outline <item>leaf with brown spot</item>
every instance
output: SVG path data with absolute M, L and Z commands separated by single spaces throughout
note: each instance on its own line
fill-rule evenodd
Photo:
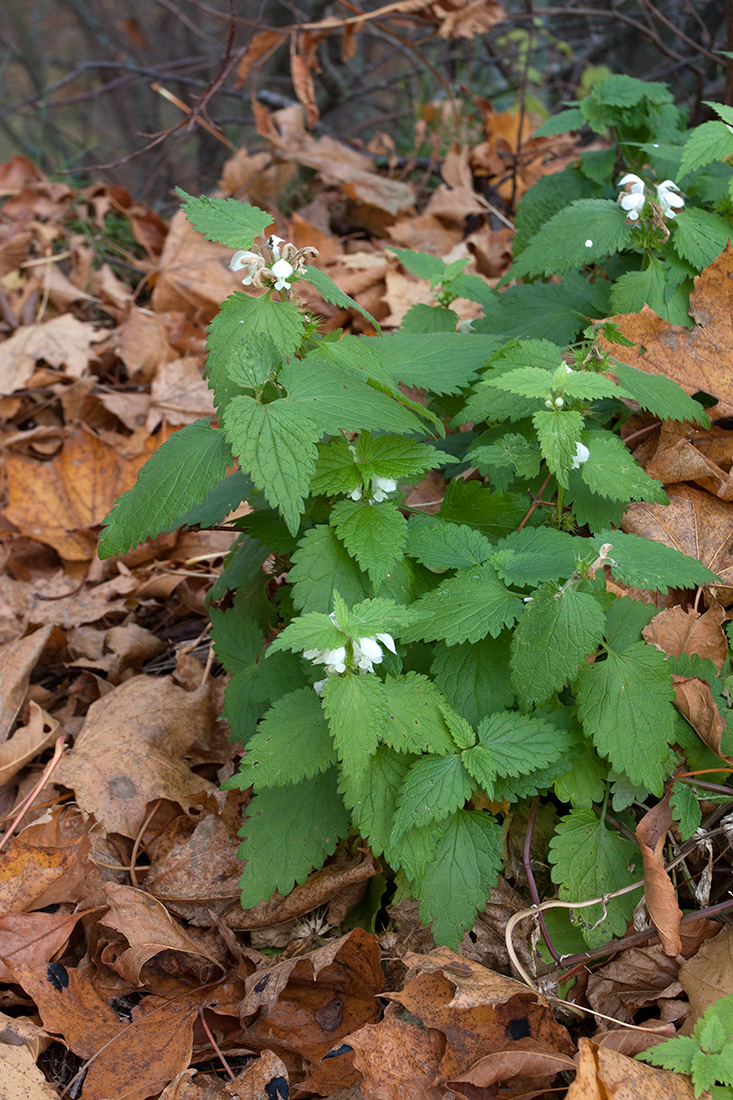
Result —
M 611 317 L 627 338 L 634 341 L 635 347 L 623 347 L 614 343 L 610 350 L 617 359 L 648 373 L 662 375 L 675 380 L 689 395 L 701 391 L 716 398 L 717 403 L 710 411 L 712 417 L 733 416 L 733 245 L 729 242 L 716 260 L 694 279 L 695 288 L 690 297 L 690 313 L 697 323 L 693 329 L 671 324 L 661 318 L 646 305 L 640 312 Z
M 695 1095 L 689 1079 L 673 1072 L 656 1068 L 634 1060 L 614 1050 L 599 1046 L 587 1039 L 580 1037 L 576 1077 L 567 1091 L 566 1100 L 694 1100 Z
M 647 812 L 637 825 L 635 834 L 641 848 L 644 872 L 645 898 L 649 914 L 659 934 L 665 953 L 673 957 L 679 954 L 681 947 L 679 927 L 682 914 L 677 903 L 676 892 L 670 877 L 665 868 L 664 847 L 668 831 L 674 822 L 668 794 L 659 803 Z
M 127 681 L 91 706 L 73 749 L 63 757 L 55 773 L 55 780 L 75 791 L 78 804 L 113 832 L 134 838 L 144 822 L 148 804 L 160 798 L 170 799 L 188 810 L 197 794 L 216 791 L 213 784 L 192 772 L 181 759 L 193 743 L 208 735 L 214 723 L 208 688 L 189 693 L 176 686 L 171 679 L 140 676 Z
M 644 639 L 670 656 L 698 654 L 701 658 L 710 658 L 720 672 L 727 657 L 729 643 L 722 626 L 726 616 L 725 609 L 715 602 L 702 614 L 692 608 L 677 606 L 665 609 L 655 616 L 642 631 Z
M 9 781 L 32 759 L 55 741 L 61 725 L 31 700 L 29 706 L 29 717 L 27 725 L 15 731 L 11 739 L 0 746 L 0 785 Z
M 31 673 L 48 641 L 52 629 L 50 625 L 37 630 L 23 638 L 5 643 L 0 648 L 0 744 L 7 740 L 27 692 Z M 6 781 L 0 776 L 0 783 Z
M 721 739 L 726 727 L 725 722 L 716 705 L 709 682 L 700 678 L 673 675 L 673 683 L 675 694 L 675 704 L 701 739 L 709 748 L 723 759 L 730 760 L 721 753 Z

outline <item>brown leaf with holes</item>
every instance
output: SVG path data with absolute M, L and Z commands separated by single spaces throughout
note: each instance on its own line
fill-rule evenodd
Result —
M 674 821 L 668 793 L 661 801 L 644 815 L 636 827 L 635 834 L 641 849 L 644 872 L 645 899 L 650 916 L 659 934 L 666 955 L 676 957 L 681 951 L 680 924 L 682 914 L 677 903 L 676 891 L 670 877 L 665 868 L 664 849 L 668 832 Z
M 701 739 L 711 750 L 724 759 L 730 759 L 721 753 L 721 738 L 726 728 L 725 721 L 716 704 L 709 683 L 701 678 L 672 675 L 675 694 L 675 703 L 680 711 Z
M 186 693 L 169 678 L 138 676 L 127 681 L 90 706 L 86 721 L 72 749 L 62 759 L 55 773 L 55 779 L 75 792 L 78 804 L 105 825 L 106 829 L 132 838 L 136 836 L 144 821 L 149 803 L 165 798 L 189 809 L 196 795 L 217 790 L 213 784 L 192 772 L 182 759 L 192 744 L 206 736 L 212 727 L 213 717 L 208 688 Z
M 655 616 L 642 631 L 644 639 L 670 656 L 678 657 L 684 654 L 689 655 L 696 654 L 703 658 L 710 658 L 720 672 L 727 657 L 729 643 L 722 626 L 726 618 L 725 610 L 715 602 L 702 614 L 692 608 L 677 606 L 665 609 Z
M 633 347 L 612 346 L 611 352 L 617 359 L 648 373 L 662 375 L 674 380 L 690 395 L 702 391 L 714 397 L 717 402 L 710 411 L 711 417 L 733 416 L 733 246 L 730 241 L 717 259 L 694 280 L 695 287 L 690 298 L 690 313 L 697 323 L 692 330 L 665 321 L 646 305 L 640 312 L 614 316 L 611 320 L 618 324 L 623 334 L 635 342 Z
M 601 1047 L 587 1039 L 579 1038 L 579 1052 L 576 1057 L 577 1073 L 566 1094 L 566 1100 L 694 1100 L 695 1095 L 690 1081 L 685 1076 L 644 1064 L 606 1047 Z
M 126 457 L 82 426 L 68 436 L 61 451 L 40 468 L 38 460 L 10 452 L 6 458 L 9 498 L 6 516 L 23 534 L 52 546 L 62 558 L 74 561 L 89 561 L 96 553 L 96 534 L 89 529 L 101 523 L 117 498 L 134 485 L 138 472 L 162 440 L 151 437 L 141 453 Z
M 8 642 L 0 646 L 0 742 L 5 742 L 10 734 L 17 716 L 26 696 L 31 673 L 47 643 L 51 632 L 51 626 L 46 626 L 21 639 Z

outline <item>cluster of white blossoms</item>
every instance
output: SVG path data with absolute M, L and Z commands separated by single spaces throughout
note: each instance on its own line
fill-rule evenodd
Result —
M 273 235 L 267 239 L 267 246 L 272 257 L 269 263 L 260 252 L 245 250 L 236 251 L 229 264 L 232 271 L 246 270 L 246 274 L 242 281 L 243 285 L 252 285 L 259 288 L 273 288 L 279 291 L 290 289 L 291 284 L 288 280 L 293 276 L 302 274 L 307 260 L 317 258 L 319 251 L 310 245 L 299 249 L 293 244 Z
M 378 503 L 387 499 L 387 497 L 397 489 L 397 483 L 394 479 L 382 477 L 378 475 L 374 475 L 371 480 L 371 492 L 370 503 Z M 347 494 L 349 498 L 355 501 L 359 501 L 362 497 L 363 493 L 361 488 L 357 488 Z
M 618 199 L 618 203 L 626 213 L 629 221 L 638 221 L 646 200 L 646 186 L 643 180 L 633 173 L 627 173 L 619 182 L 618 186 L 624 188 Z M 663 218 L 674 219 L 679 211 L 684 208 L 684 200 L 679 193 L 679 188 L 673 180 L 667 179 L 656 186 L 656 201 L 660 206 Z
M 345 673 L 347 666 L 362 673 L 370 673 L 374 671 L 374 665 L 383 662 L 383 646 L 396 655 L 394 639 L 387 633 L 377 633 L 374 637 L 352 638 L 345 637 L 345 644 L 334 649 L 326 650 L 309 649 L 303 652 L 303 657 L 315 664 L 323 664 L 326 678 L 314 684 L 314 688 L 319 694 L 328 676 Z M 335 626 L 341 630 L 333 612 L 330 617 Z

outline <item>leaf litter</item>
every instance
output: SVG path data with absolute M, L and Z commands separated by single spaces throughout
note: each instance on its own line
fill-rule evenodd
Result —
M 512 978 L 503 930 L 523 909 L 523 869 L 504 879 L 457 953 L 436 946 L 408 900 L 393 906 L 386 930 L 372 931 L 382 867 L 369 851 L 342 850 L 290 894 L 241 910 L 236 855 L 248 796 L 218 789 L 238 757 L 221 719 L 223 676 L 207 641 L 206 595 L 218 576 L 233 535 L 193 530 L 163 535 L 102 564 L 95 550 L 99 522 L 157 447 L 174 431 L 214 411 L 203 376 L 205 326 L 239 281 L 228 268 L 229 251 L 201 239 L 179 212 L 168 224 L 119 188 L 96 183 L 77 191 L 46 179 L 22 156 L 0 168 L 5 201 L 0 240 L 4 321 L 0 322 L 0 408 L 6 499 L 1 546 L 0 798 L 0 1059 L 7 1098 L 208 1100 L 323 1096 L 339 1100 L 439 1100 L 550 1095 L 565 1087 L 569 1097 L 692 1096 L 686 1079 L 632 1060 L 633 1054 L 694 1021 L 732 986 L 730 932 L 711 920 L 682 918 L 661 852 L 676 828 L 667 797 L 639 824 L 648 911 L 662 943 L 626 946 L 570 971 L 569 1012 L 555 1001 L 562 972 L 540 963 L 533 934 L 515 934 L 514 949 L 539 989 Z M 484 143 L 454 147 L 441 163 L 442 182 L 427 200 L 414 183 L 374 170 L 372 159 L 334 140 L 310 136 L 301 107 L 257 112 L 270 152 L 237 152 L 221 174 L 220 195 L 248 198 L 273 211 L 273 225 L 300 244 L 316 242 L 331 277 L 385 326 L 395 326 L 410 306 L 433 300 L 388 251 L 390 243 L 460 260 L 492 286 L 510 265 L 511 226 L 496 226 L 478 180 L 499 174 L 523 127 L 519 195 L 543 172 L 563 168 L 576 153 L 572 138 L 532 139 L 532 121 L 484 105 Z M 681 549 L 717 571 L 723 582 L 707 606 L 685 610 L 671 594 L 644 634 L 670 657 L 711 660 L 719 670 L 728 648 L 722 625 L 733 596 L 731 441 L 725 429 L 663 424 L 634 409 L 625 433 L 639 432 L 635 455 L 667 488 L 671 506 L 631 504 L 623 527 Z M 696 282 L 693 332 L 666 324 L 649 311 L 614 319 L 645 351 L 641 365 L 718 399 L 714 414 L 727 415 L 730 397 L 727 287 L 733 262 L 731 247 Z M 703 676 L 676 676 L 679 709 L 707 748 L 720 754 L 720 710 Z M 299 165 L 316 172 L 315 196 L 288 223 L 277 213 L 277 188 Z M 331 330 L 370 331 L 362 315 L 326 302 L 309 286 L 309 303 Z M 422 5 L 444 35 L 474 33 L 467 5 Z M 104 227 L 107 214 L 125 227 L 125 245 L 105 252 L 78 225 Z M 294 54 L 297 94 L 310 112 L 310 43 L 303 38 Z M 430 512 L 443 496 L 443 479 L 433 473 L 410 497 Z M 699 875 L 713 856 L 710 839 L 686 852 L 687 874 Z M 572 1004 L 599 1014 L 590 1037 L 578 1037 Z M 359 240 L 342 240 L 343 219 L 362 232 Z M 352 33 L 348 18 L 316 32 Z M 49 755 L 61 737 L 64 752 L 52 769 Z M 469 318 L 475 306 L 458 300 L 452 308 Z M 479 226 L 466 238 L 464 218 Z

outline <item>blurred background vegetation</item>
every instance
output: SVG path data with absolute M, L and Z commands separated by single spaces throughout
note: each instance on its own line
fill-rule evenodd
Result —
M 164 214 L 175 206 L 174 183 L 197 193 L 215 186 L 222 165 L 234 148 L 266 149 L 267 112 L 301 99 L 314 135 L 329 134 L 404 172 L 440 154 L 454 139 L 479 140 L 487 108 L 545 114 L 582 95 L 610 70 L 668 83 L 694 124 L 706 119 L 705 99 L 733 103 L 733 0 L 571 0 L 562 4 L 519 0 L 407 0 L 387 4 L 369 0 L 127 0 L 4 0 L 0 14 L 0 162 L 22 153 L 46 172 L 75 180 L 99 178 L 121 185 Z

